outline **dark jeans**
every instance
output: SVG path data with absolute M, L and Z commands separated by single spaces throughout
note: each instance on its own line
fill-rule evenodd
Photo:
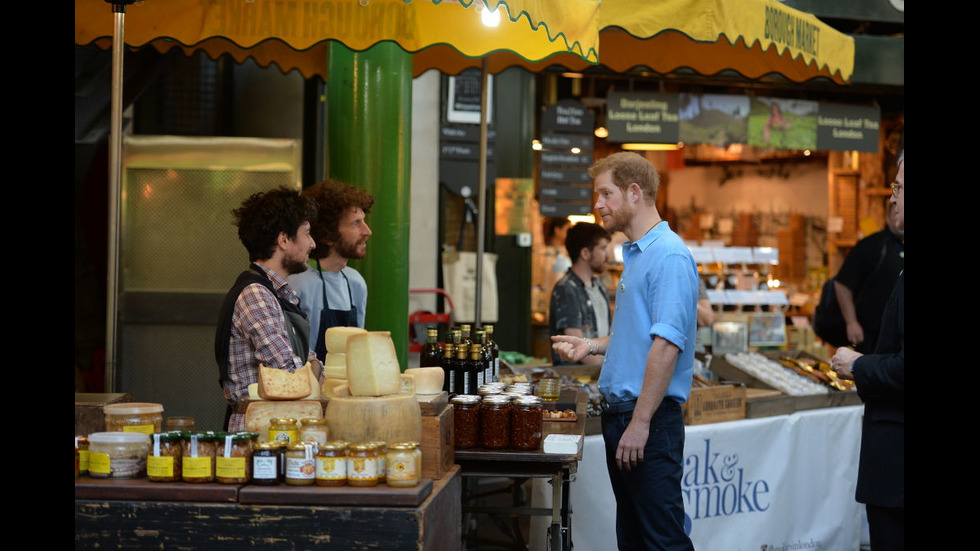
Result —
M 904 508 L 895 508 L 866 505 L 872 551 L 901 551 L 905 550 L 904 539 Z
M 617 505 L 616 534 L 620 550 L 693 550 L 693 544 L 684 530 L 684 511 L 681 487 L 684 434 L 683 414 L 680 405 L 671 399 L 665 399 L 651 420 L 649 437 L 644 450 L 644 460 L 630 471 L 618 470 L 615 458 L 618 443 L 630 422 L 635 402 L 612 404 L 602 413 L 602 428 L 606 451 L 607 466 Z

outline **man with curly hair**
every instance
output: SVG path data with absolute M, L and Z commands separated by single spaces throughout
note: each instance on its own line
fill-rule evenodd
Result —
M 299 297 L 287 282 L 287 276 L 306 270 L 310 252 L 314 250 L 315 243 L 310 231 L 310 225 L 317 215 L 315 207 L 309 199 L 286 186 L 249 196 L 233 213 L 239 237 L 249 254 L 250 266 L 238 278 L 226 296 L 219 314 L 215 337 L 215 354 L 225 398 L 228 403 L 225 426 L 230 431 L 244 430 L 244 414 L 235 412 L 235 404 L 248 395 L 248 385 L 258 382 L 258 366 L 262 365 L 292 372 L 309 362 L 315 375 L 321 378 L 322 366 L 312 352 L 309 340 L 309 322 L 299 306 Z
M 355 269 L 347 265 L 349 260 L 365 258 L 366 244 L 372 232 L 365 220 L 374 202 L 375 198 L 359 187 L 329 179 L 304 190 L 304 195 L 316 205 L 317 220 L 310 229 L 317 245 L 311 256 L 310 270 L 290 276 L 288 280 L 298 293 L 301 307 L 311 321 L 310 339 L 318 358 L 323 361 L 326 355 L 325 332 L 328 328 L 337 326 L 364 327 L 367 292 L 366 281 Z

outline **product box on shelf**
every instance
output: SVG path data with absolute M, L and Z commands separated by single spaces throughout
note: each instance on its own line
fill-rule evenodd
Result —
M 422 418 L 422 440 L 420 448 L 422 455 L 422 478 L 441 479 L 447 472 L 451 470 L 455 460 L 453 433 L 453 407 L 448 404 L 443 404 L 438 413 L 431 415 L 423 413 Z
M 746 387 L 735 385 L 714 385 L 705 387 L 692 388 L 688 401 L 683 405 L 685 425 L 696 425 L 744 419 L 746 415 Z

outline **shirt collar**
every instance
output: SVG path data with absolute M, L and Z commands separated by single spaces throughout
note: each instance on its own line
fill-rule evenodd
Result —
M 257 262 L 254 264 L 259 267 L 266 275 L 272 283 L 274 288 L 277 292 L 281 291 L 283 287 L 287 285 L 287 280 L 279 275 L 277 272 Z
M 622 244 L 624 257 L 634 245 L 642 252 L 647 248 L 669 229 L 669 223 L 665 220 L 662 221 L 653 226 L 647 233 L 635 242 L 627 241 Z

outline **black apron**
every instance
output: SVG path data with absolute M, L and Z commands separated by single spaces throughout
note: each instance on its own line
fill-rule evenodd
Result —
M 215 356 L 219 371 L 219 384 L 223 386 L 228 377 L 228 357 L 234 306 L 243 289 L 249 285 L 257 283 L 269 289 L 277 299 L 283 311 L 293 353 L 305 361 L 309 354 L 310 344 L 309 334 L 311 328 L 309 320 L 299 307 L 278 296 L 271 281 L 262 269 L 253 263 L 247 271 L 242 272 L 226 296 L 220 311 L 215 336 Z M 227 428 L 232 410 L 230 404 L 226 410 L 225 428 Z
M 325 332 L 328 328 L 338 326 L 357 327 L 357 310 L 353 300 L 348 278 L 341 269 L 340 273 L 346 283 L 351 307 L 348 311 L 331 309 L 329 305 L 324 277 L 318 259 L 317 261 L 317 269 L 321 282 L 323 302 L 323 308 L 320 314 L 318 334 L 316 340 L 315 351 L 316 355 L 321 362 L 325 361 L 325 356 L 327 352 L 325 345 Z

